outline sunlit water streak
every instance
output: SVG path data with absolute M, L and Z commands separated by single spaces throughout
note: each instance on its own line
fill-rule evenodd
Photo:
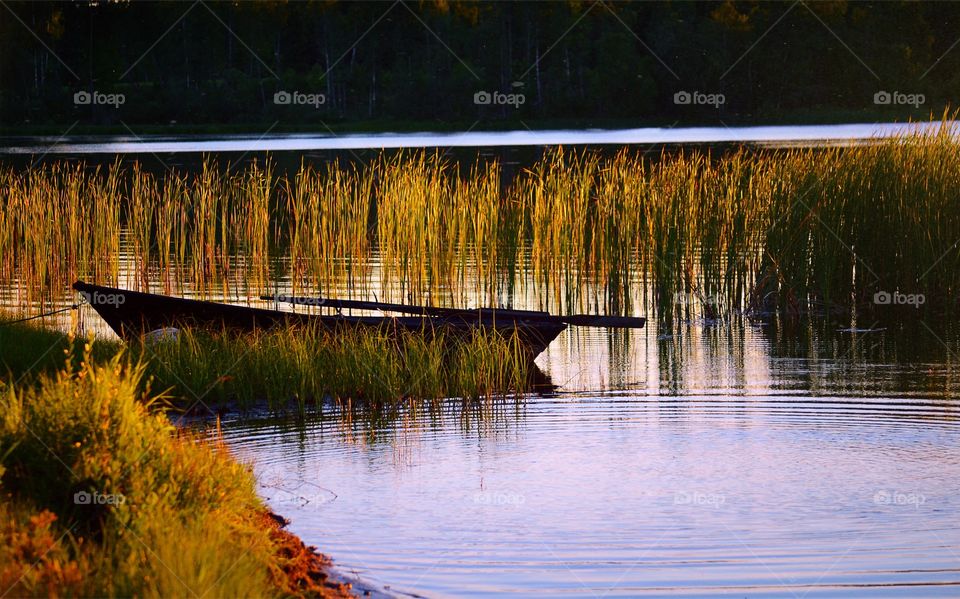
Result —
M 218 135 L 214 137 L 198 135 L 90 136 L 0 139 L 0 154 L 51 155 L 69 154 L 74 155 L 143 153 L 158 154 L 211 152 L 267 152 L 337 150 L 356 150 L 376 148 L 473 147 L 503 147 L 586 144 L 590 145 L 752 143 L 771 147 L 844 145 L 879 137 L 889 137 L 920 129 L 931 129 L 930 123 L 855 123 L 851 124 L 729 127 L 655 127 L 627 129 L 559 130 L 476 131 L 441 133 L 322 134 Z

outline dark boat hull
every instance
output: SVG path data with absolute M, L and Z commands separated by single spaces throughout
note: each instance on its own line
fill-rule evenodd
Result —
M 173 297 L 95 285 L 77 281 L 73 286 L 113 330 L 123 339 L 138 338 L 148 332 L 169 327 L 190 327 L 206 329 L 232 329 L 240 331 L 275 328 L 281 326 L 318 326 L 333 330 L 345 327 L 393 328 L 415 332 L 440 329 L 456 333 L 469 334 L 479 329 L 495 331 L 508 337 L 514 334 L 533 358 L 541 353 L 568 325 L 561 323 L 532 322 L 500 316 L 471 318 L 467 316 L 435 317 L 384 317 L 304 314 Z

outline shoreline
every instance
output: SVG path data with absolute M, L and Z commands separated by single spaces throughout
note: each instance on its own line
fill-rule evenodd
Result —
M 65 156 L 212 154 L 237 152 L 250 153 L 377 151 L 417 148 L 508 148 L 562 146 L 640 146 L 661 147 L 691 145 L 748 145 L 763 148 L 837 147 L 870 143 L 912 135 L 934 133 L 945 126 L 956 126 L 953 120 L 927 121 L 850 122 L 838 124 L 762 125 L 735 126 L 644 126 L 638 127 L 571 129 L 556 128 L 535 130 L 519 128 L 499 131 L 470 130 L 462 131 L 423 130 L 410 132 L 355 133 L 272 133 L 268 135 L 241 134 L 212 136 L 191 134 L 173 135 L 97 136 L 75 135 L 71 136 L 24 138 L 0 137 L 0 156 L 9 157 L 42 155 Z
M 28 380 L 0 377 L 1 401 L 9 416 L 0 435 L 0 491 L 0 514 L 8 523 L 0 533 L 0 585 L 14 596 L 44 596 L 49 588 L 67 596 L 168 595 L 197 587 L 224 596 L 347 597 L 392 596 L 373 585 L 338 572 L 331 558 L 287 529 L 290 520 L 274 512 L 257 491 L 254 475 L 218 438 L 205 438 L 150 406 L 159 396 L 150 394 L 143 367 L 124 362 L 120 355 L 102 355 L 88 342 L 77 356 L 71 350 L 63 365 L 38 363 L 35 356 L 51 354 L 51 332 L 31 326 L 17 326 L 0 354 L 0 364 L 9 356 L 28 357 L 37 369 Z M 69 534 L 72 542 L 60 543 Z
M 326 597 L 354 597 L 354 584 L 338 574 L 334 569 L 332 559 L 327 555 L 320 552 L 317 547 L 308 544 L 286 528 L 291 521 L 268 508 L 261 515 L 262 525 L 269 530 L 271 536 L 279 549 L 279 555 L 286 563 L 279 565 L 287 583 L 277 590 L 307 597 L 317 596 Z
M 467 118 L 455 120 L 423 119 L 338 120 L 278 122 L 252 120 L 232 123 L 212 122 L 129 122 L 125 125 L 110 123 L 76 123 L 69 130 L 71 136 L 80 137 L 102 135 L 139 136 L 143 135 L 180 136 L 262 135 L 264 131 L 276 134 L 352 135 L 391 132 L 395 133 L 476 131 L 493 133 L 520 129 L 535 131 L 555 129 L 610 129 L 635 128 L 788 126 L 811 125 L 831 125 L 855 122 L 908 122 L 914 120 L 939 120 L 945 107 L 938 106 L 919 110 L 812 110 L 793 114 L 791 118 L 778 113 L 760 114 L 749 113 L 727 114 L 716 117 L 700 115 L 678 120 L 672 117 L 570 118 L 559 117 L 476 119 Z M 62 137 L 70 122 L 21 122 L 0 125 L 0 139 L 49 136 Z
M 375 584 L 356 575 L 351 574 L 333 564 L 327 568 L 327 574 L 337 581 L 349 587 L 353 594 L 352 596 L 356 596 L 373 599 L 394 599 L 413 598 L 417 599 L 425 597 L 417 594 L 399 592 L 387 587 Z

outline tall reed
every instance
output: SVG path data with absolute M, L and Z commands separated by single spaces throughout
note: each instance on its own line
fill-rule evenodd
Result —
M 539 307 L 565 312 L 585 309 L 616 313 L 653 310 L 665 318 L 713 317 L 746 309 L 799 311 L 869 304 L 875 292 L 924 293 L 931 304 L 949 304 L 959 285 L 960 146 L 952 123 L 945 121 L 939 130 L 845 148 L 727 151 L 718 155 L 695 150 L 669 151 L 653 158 L 625 148 L 614 155 L 555 148 L 507 183 L 496 161 L 478 161 L 467 169 L 433 151 L 386 153 L 368 166 L 303 163 L 295 173 L 276 172 L 270 160 L 230 169 L 207 159 L 197 172 L 149 174 L 137 164 L 92 168 L 66 162 L 22 171 L 0 166 L 0 285 L 15 286 L 21 303 L 32 308 L 63 297 L 67 285 L 77 276 L 116 282 L 122 267 L 140 288 L 161 282 L 164 290 L 252 300 L 263 291 L 280 288 L 307 293 L 343 293 L 446 305 L 508 304 L 525 291 Z
M 203 390 L 205 402 L 234 402 L 247 407 L 263 401 L 275 409 L 322 407 L 329 401 L 342 407 L 379 408 L 404 404 L 416 409 L 438 405 L 449 398 L 460 398 L 468 403 L 517 396 L 527 391 L 531 364 L 518 339 L 480 333 L 470 338 L 454 338 L 441 331 L 425 335 L 408 332 L 346 327 L 335 332 L 306 327 L 257 334 L 241 340 L 227 333 L 204 333 L 184 330 L 178 339 L 169 339 L 137 349 L 151 365 L 151 373 L 161 385 L 169 385 L 186 399 Z

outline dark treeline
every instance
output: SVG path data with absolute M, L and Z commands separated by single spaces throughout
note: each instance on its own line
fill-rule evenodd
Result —
M 300 2 L 5 2 L 0 12 L 0 123 L 7 130 L 69 125 L 148 126 L 276 123 L 279 127 L 323 128 L 329 124 L 438 122 L 489 125 L 497 122 L 672 123 L 780 122 L 868 117 L 872 119 L 926 116 L 956 102 L 960 72 L 960 5 L 955 3 L 814 1 L 781 3 L 751 0 L 710 2 L 478 2 L 439 0 L 394 2 L 320 0 Z

